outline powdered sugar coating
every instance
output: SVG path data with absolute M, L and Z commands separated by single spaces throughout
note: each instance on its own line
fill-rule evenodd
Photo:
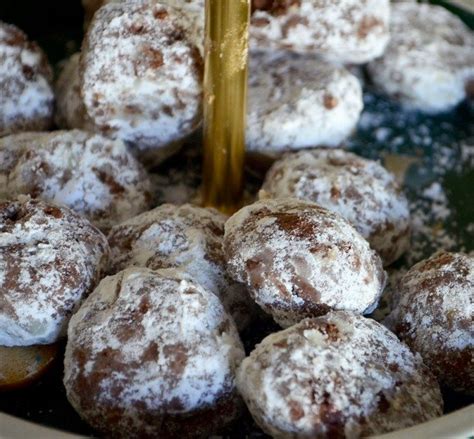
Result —
M 151 270 L 143 268 L 133 268 L 104 279 L 72 319 L 68 331 L 68 343 L 66 348 L 64 381 L 69 401 L 82 417 L 99 431 L 115 437 L 180 437 L 197 436 L 229 421 L 239 411 L 235 393 L 235 370 L 244 356 L 244 351 L 234 324 L 215 295 L 191 281 L 175 270 Z M 176 428 L 181 434 L 170 434 Z
M 287 155 L 275 163 L 266 175 L 260 197 L 292 197 L 314 202 L 339 214 L 350 222 L 381 256 L 385 265 L 389 265 L 401 256 L 407 249 L 410 243 L 410 224 L 408 202 L 392 174 L 391 174 L 377 162 L 361 158 L 354 154 L 339 149 L 335 150 L 315 149 Z
M 55 122 L 58 127 L 66 129 L 83 129 L 93 132 L 96 130 L 92 122 L 87 117 L 86 112 L 81 95 L 79 68 L 80 53 L 76 53 L 64 62 L 57 80 L 55 84 L 56 104 Z
M 85 39 L 81 57 L 81 88 L 87 115 L 102 133 L 115 138 L 119 138 L 130 144 L 142 161 L 148 160 L 159 163 L 176 150 L 176 145 L 197 128 L 201 118 L 202 59 L 193 31 L 193 22 L 187 15 L 174 8 L 161 4 L 154 0 L 136 0 L 128 2 L 103 6 L 95 15 Z
M 349 136 L 355 128 L 363 108 L 362 91 L 359 81 L 344 68 L 331 66 L 313 57 L 282 53 L 278 54 L 252 53 L 250 60 L 249 99 L 247 121 L 246 145 L 248 150 L 261 152 L 290 150 L 323 145 L 328 146 L 337 146 Z
M 256 302 L 282 326 L 288 326 L 308 317 L 324 314 L 332 309 L 342 309 L 365 313 L 371 312 L 376 306 L 385 284 L 385 275 L 380 258 L 348 222 L 341 217 L 313 203 L 289 198 L 261 200 L 240 210 L 229 219 L 225 226 L 224 249 L 227 261 L 227 269 L 232 278 L 247 285 Z
M 474 83 L 474 34 L 459 18 L 440 6 L 424 4 L 400 2 L 392 5 L 391 34 L 391 41 L 383 57 L 369 64 L 368 70 L 375 84 L 387 94 L 399 100 L 408 107 L 430 113 L 435 113 L 451 109 L 466 97 L 466 90 L 470 82 Z
M 353 313 L 337 311 L 318 318 L 307 319 L 292 327 L 266 337 L 242 363 L 237 373 L 237 385 L 254 419 L 265 432 L 276 438 L 309 438 L 344 437 L 349 438 L 364 437 L 404 428 L 441 416 L 443 403 L 438 385 L 418 355 L 414 354 L 389 331 L 376 322 Z
M 87 217 L 103 230 L 108 230 L 113 225 L 149 209 L 152 200 L 151 183 L 145 171 L 121 141 L 114 141 L 101 136 L 77 130 L 48 133 L 24 133 L 10 136 L 0 139 L 0 196 L 7 197 L 18 194 L 27 194 L 52 202 L 66 205 L 75 211 Z
M 202 24 L 200 26 L 202 36 L 203 34 L 205 0 L 160 0 L 160 3 L 172 6 L 181 10 L 187 13 L 193 13 L 201 17 Z M 86 28 L 97 10 L 105 4 L 114 3 L 122 3 L 128 0 L 81 0 L 86 13 Z
M 443 384 L 458 391 L 474 394 L 474 326 L 473 322 L 474 308 L 474 255 L 441 251 L 418 263 L 407 272 L 399 282 L 398 303 L 386 322 L 414 351 L 419 352 L 428 366 Z
M 109 240 L 112 250 L 110 271 L 114 273 L 129 266 L 147 267 L 152 269 L 169 268 L 178 268 L 187 273 L 201 285 L 218 296 L 226 309 L 233 317 L 239 329 L 244 328 L 251 320 L 254 306 L 244 286 L 232 280 L 226 273 L 225 260 L 222 246 L 226 216 L 213 209 L 186 204 L 180 206 L 165 204 L 114 227 L 109 234 Z
M 24 197 L 19 197 L 18 200 L 0 203 L 0 346 L 22 346 L 53 343 L 65 334 L 69 318 L 100 278 L 106 267 L 109 250 L 106 238 L 85 219 L 67 209 Z
M 33 42 L 29 41 L 26 35 L 18 28 L 0 21 L 0 137 L 10 133 L 36 129 L 40 130 L 49 128 L 52 122 L 54 101 L 54 95 L 51 88 L 52 70 L 43 51 Z
M 363 64 L 383 54 L 389 40 L 389 32 L 390 4 L 389 0 L 287 0 L 283 1 L 267 0 L 252 0 L 253 9 L 251 33 L 251 47 L 270 50 L 281 49 L 307 53 L 317 53 L 330 62 L 352 64 Z

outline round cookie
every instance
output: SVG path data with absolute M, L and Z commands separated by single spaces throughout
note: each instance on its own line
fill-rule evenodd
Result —
M 263 310 L 272 315 L 275 321 L 284 327 L 296 323 L 306 317 L 322 315 L 333 309 L 349 310 L 361 313 L 369 313 L 375 308 L 384 287 L 386 277 L 379 257 L 349 223 L 341 217 L 313 203 L 290 198 L 261 200 L 240 210 L 229 219 L 225 226 L 224 249 L 227 261 L 227 269 L 232 278 L 248 286 L 250 293 Z
M 120 138 L 129 144 L 141 161 L 157 164 L 176 151 L 178 145 L 199 126 L 201 119 L 202 81 L 202 58 L 192 30 L 193 22 L 187 15 L 174 8 L 159 3 L 153 0 L 138 1 L 105 5 L 96 13 L 85 38 L 80 62 L 81 89 L 87 115 L 101 133 L 114 138 Z
M 246 138 L 248 151 L 271 153 L 318 146 L 337 146 L 347 138 L 355 128 L 363 108 L 362 89 L 358 79 L 342 67 L 335 67 L 313 57 L 284 53 L 252 53 L 250 58 L 249 95 Z
M 80 53 L 76 53 L 64 62 L 57 80 L 55 84 L 56 104 L 55 122 L 58 127 L 65 129 L 83 129 L 93 132 L 97 130 L 91 121 L 87 118 L 85 109 L 81 95 L 79 68 Z
M 0 137 L 12 133 L 31 130 L 46 130 L 51 126 L 53 117 L 54 95 L 51 87 L 52 71 L 45 54 L 34 42 L 29 41 L 26 35 L 18 28 L 0 21 Z
M 383 54 L 389 40 L 390 1 L 386 0 L 294 0 L 287 1 L 266 0 L 252 0 L 251 47 L 260 49 L 273 50 L 287 50 L 308 53 L 316 53 L 331 62 L 338 64 L 363 64 Z
M 69 318 L 73 314 L 87 294 L 92 290 L 104 271 L 107 261 L 109 249 L 106 238 L 86 220 L 68 209 L 25 197 L 19 197 L 18 200 L 0 203 L 0 346 L 23 346 L 53 343 L 65 334 Z
M 240 408 L 240 401 L 235 390 L 235 371 L 244 356 L 244 351 L 234 324 L 215 295 L 195 283 L 185 279 L 178 271 L 133 268 L 104 279 L 71 320 L 66 350 L 64 383 L 68 399 L 84 420 L 101 432 L 112 437 L 203 437 L 234 419 Z
M 103 230 L 108 230 L 112 225 L 134 216 L 148 209 L 152 203 L 151 183 L 144 169 L 128 151 L 123 142 L 110 140 L 98 135 L 74 130 L 49 133 L 24 133 L 10 136 L 0 139 L 0 197 L 9 197 L 19 194 L 26 194 L 56 203 L 63 204 L 86 217 Z
M 369 64 L 368 69 L 370 76 L 377 87 L 409 108 L 429 113 L 435 113 L 450 110 L 464 99 L 470 84 L 474 83 L 474 33 L 457 17 L 443 7 L 426 4 L 400 2 L 392 5 L 391 33 L 392 38 L 387 50 L 383 56 Z
M 415 355 L 388 330 L 376 322 L 353 313 L 337 311 L 315 319 L 307 319 L 292 327 L 266 337 L 242 363 L 237 373 L 237 386 L 257 424 L 272 437 L 285 438 L 367 437 L 412 426 L 442 415 L 443 401 L 436 381 L 422 361 L 420 356 Z
M 220 297 L 224 306 L 234 319 L 239 329 L 243 329 L 249 322 L 252 316 L 254 305 L 244 287 L 231 279 L 226 273 L 225 260 L 222 246 L 226 216 L 213 209 L 200 207 L 189 204 L 178 206 L 170 204 L 165 204 L 113 227 L 108 237 L 111 248 L 110 271 L 114 273 L 129 266 L 147 267 L 152 269 L 171 268 L 178 268 L 189 275 L 205 288 Z
M 409 345 L 412 350 L 420 353 L 427 365 L 438 378 L 440 383 L 457 391 L 474 394 L 474 327 L 472 318 L 474 310 L 474 255 L 441 251 L 413 266 L 399 281 L 398 301 L 395 308 L 386 321 L 387 325 L 396 332 L 399 337 Z
M 351 223 L 379 254 L 385 265 L 389 265 L 400 257 L 410 245 L 410 223 L 408 203 L 393 175 L 391 174 L 377 162 L 361 158 L 354 154 L 341 150 L 316 149 L 289 154 L 275 163 L 266 175 L 260 197 L 282 198 L 291 197 L 314 202 L 339 214 Z

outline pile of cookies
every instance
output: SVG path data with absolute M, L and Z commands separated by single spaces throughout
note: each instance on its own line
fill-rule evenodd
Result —
M 64 384 L 69 402 L 84 420 L 101 435 L 120 437 L 207 437 L 234 423 L 247 409 L 260 429 L 274 437 L 361 437 L 405 428 L 443 415 L 441 386 L 467 394 L 474 394 L 473 353 L 474 255 L 442 251 L 410 268 L 397 285 L 390 314 L 381 324 L 368 316 L 377 308 L 387 282 L 387 270 L 410 248 L 410 216 L 407 199 L 395 177 L 379 163 L 344 150 L 343 144 L 356 128 L 363 108 L 363 82 L 369 81 L 409 111 L 438 112 L 451 110 L 471 93 L 474 80 L 474 35 L 461 21 L 441 7 L 384 0 L 252 0 L 252 11 L 247 146 L 257 163 L 264 156 L 274 161 L 262 180 L 248 186 L 248 204 L 230 217 L 197 204 L 202 94 L 204 22 L 204 0 L 83 0 L 86 16 L 83 50 L 64 62 L 55 82 L 44 52 L 15 26 L 0 22 L 0 199 L 0 296 L 0 348 L 5 359 L 15 349 L 65 343 Z M 243 343 L 256 322 L 272 318 L 282 329 L 267 336 L 246 352 Z M 9 385 L 0 375 L 0 388 Z

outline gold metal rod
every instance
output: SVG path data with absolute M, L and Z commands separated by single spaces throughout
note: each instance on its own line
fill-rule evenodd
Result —
M 206 0 L 206 27 L 204 93 L 204 146 L 203 205 L 217 208 L 226 213 L 232 213 L 240 207 L 242 201 L 243 185 L 243 173 L 245 150 L 245 128 L 247 103 L 248 53 L 248 42 L 250 15 L 250 0 Z

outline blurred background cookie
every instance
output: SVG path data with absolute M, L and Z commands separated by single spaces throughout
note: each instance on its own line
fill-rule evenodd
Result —
M 320 146 L 338 146 L 352 133 L 356 126 L 363 108 L 362 89 L 359 80 L 342 67 L 336 67 L 310 56 L 303 56 L 281 53 L 252 53 L 250 59 L 248 107 L 246 141 L 247 151 L 272 154 L 290 150 Z
M 277 1 L 271 0 L 252 0 L 251 47 L 261 50 L 289 50 L 297 52 L 318 54 L 329 61 L 341 64 L 362 64 L 382 55 L 389 40 L 389 30 L 390 4 L 389 0 L 340 0 L 336 1 L 318 0 Z
M 378 88 L 391 97 L 398 100 L 408 108 L 431 113 L 437 113 L 450 110 L 466 98 L 467 90 L 474 81 L 474 34 L 459 18 L 440 6 L 425 4 L 399 2 L 392 5 L 391 32 L 391 41 L 383 56 L 369 64 L 368 69 L 371 79 Z
M 33 130 L 40 130 L 47 129 L 53 124 L 54 94 L 52 88 L 52 71 L 46 56 L 36 43 L 32 42 L 21 30 L 14 26 L 0 21 L 0 137 L 10 133 Z
M 59 75 L 55 83 L 56 104 L 55 117 L 55 122 L 58 127 L 64 129 L 83 129 L 93 132 L 96 130 L 92 122 L 88 119 L 81 94 L 81 84 L 79 72 L 79 67 L 80 53 L 76 53 L 61 63 Z

